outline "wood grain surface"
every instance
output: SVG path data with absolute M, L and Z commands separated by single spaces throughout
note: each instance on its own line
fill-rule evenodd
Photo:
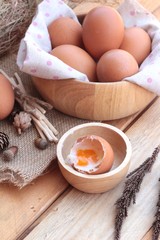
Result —
M 36 179 L 33 183 L 22 189 L 18 189 L 9 184 L 0 184 L 0 239 L 5 240 L 74 240 L 112 240 L 114 231 L 114 202 L 120 195 L 123 189 L 124 182 L 111 191 L 101 194 L 89 194 L 83 193 L 73 188 L 65 181 L 60 172 L 55 160 L 47 174 L 45 174 Z M 131 142 L 133 148 L 132 163 L 130 167 L 130 171 L 134 169 L 142 163 L 145 159 L 151 155 L 154 149 L 160 141 L 160 130 L 159 126 L 160 118 L 160 99 L 158 97 L 142 112 L 120 120 L 111 121 L 107 122 L 114 125 L 125 131 Z M 151 225 L 154 218 L 156 204 L 159 188 L 158 182 L 160 163 L 160 158 L 158 158 L 151 172 L 147 174 L 141 186 L 141 190 L 137 196 L 136 204 L 131 206 L 128 217 L 124 223 L 121 236 L 121 240 L 151 240 Z M 120 1 L 71 1 L 72 7 L 76 7 L 77 12 L 86 11 L 86 4 L 91 7 L 91 4 L 110 3 L 117 5 Z M 140 3 L 154 14 L 160 19 L 160 4 L 159 0 L 139 0 Z M 84 5 L 79 5 L 80 2 L 83 2 Z
M 32 78 L 34 84 L 41 95 L 45 100 L 54 106 L 54 108 L 64 113 L 74 117 L 77 117 L 82 119 L 97 120 L 101 121 L 118 119 L 126 117 L 136 113 L 141 110 L 145 107 L 155 98 L 155 94 L 154 94 L 139 86 L 135 84 L 126 81 L 122 81 L 110 83 L 98 83 L 84 82 L 77 80 L 70 79 L 64 80 L 56 80 L 52 81 L 35 77 Z M 126 98 L 127 100 L 127 106 L 126 103 Z
M 50 239 L 55 240 L 60 239 L 71 240 L 75 239 L 77 240 L 88 239 L 99 240 L 97 239 L 106 240 L 113 239 L 114 231 L 114 221 L 115 211 L 114 204 L 116 200 L 121 194 L 124 184 L 124 180 L 119 186 L 112 190 L 103 194 L 85 194 L 75 189 L 71 189 L 48 209 L 48 212 L 38 220 L 38 225 L 36 221 L 32 227 L 35 227 L 31 233 L 24 240 Z M 159 178 L 159 171 L 156 170 L 160 168 L 160 155 L 151 172 L 145 177 L 141 187 L 141 191 L 137 195 L 136 205 L 131 205 L 128 214 L 128 218 L 124 223 L 121 235 L 123 240 L 141 240 L 150 228 L 153 221 L 158 194 L 159 186 L 158 180 Z M 145 159 L 151 155 L 153 150 L 158 144 L 160 140 L 159 119 L 160 121 L 160 110 L 158 107 L 160 103 L 160 99 L 158 99 L 148 110 L 144 115 L 142 115 L 126 133 L 132 144 L 133 149 L 132 162 L 130 168 L 131 171 L 140 165 Z

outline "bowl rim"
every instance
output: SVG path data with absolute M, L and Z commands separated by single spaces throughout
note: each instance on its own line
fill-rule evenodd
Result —
M 71 128 L 66 132 L 63 134 L 59 141 L 57 145 L 57 154 L 58 164 L 62 165 L 65 170 L 74 175 L 85 179 L 102 179 L 106 177 L 110 177 L 118 173 L 126 167 L 130 161 L 132 153 L 132 148 L 131 143 L 129 139 L 123 131 L 116 127 L 109 124 L 97 122 L 93 122 L 89 123 L 86 123 L 80 124 Z M 126 145 L 126 154 L 124 159 L 120 165 L 112 170 L 111 170 L 108 172 L 100 174 L 91 175 L 82 173 L 75 170 L 72 167 L 65 163 L 65 162 L 62 155 L 62 151 L 63 143 L 67 136 L 74 133 L 75 130 L 78 130 L 85 127 L 91 127 L 89 126 L 96 127 L 96 126 L 101 127 L 108 128 L 113 131 L 117 133 L 121 136 L 124 141 Z
M 79 79 L 75 78 L 66 78 L 62 79 L 58 79 L 53 81 L 58 81 L 58 82 L 62 81 L 66 81 L 70 80 L 83 85 L 83 84 L 88 85 L 102 85 L 104 88 L 104 84 L 106 86 L 126 86 L 131 85 L 137 88 L 139 88 L 147 91 L 148 92 L 150 91 L 146 89 L 141 87 L 141 86 L 135 83 L 128 81 L 124 79 L 120 80 L 122 81 L 108 82 L 102 82 L 96 81 L 98 82 L 90 81 L 83 81 Z M 51 80 L 49 79 L 44 79 L 47 80 Z M 33 77 L 34 79 L 34 76 Z

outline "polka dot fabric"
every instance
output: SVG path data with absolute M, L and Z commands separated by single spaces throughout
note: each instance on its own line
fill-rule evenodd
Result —
M 17 59 L 17 63 L 21 71 L 25 72 L 31 75 L 43 78 L 52 79 L 58 79 L 77 78 L 82 81 L 86 81 L 88 80 L 86 75 L 77 71 L 61 61 L 57 58 L 49 54 L 51 50 L 51 44 L 49 35 L 47 27 L 52 21 L 62 16 L 68 16 L 77 21 L 78 20 L 73 10 L 68 7 L 62 0 L 44 0 L 38 5 L 37 12 L 32 21 L 32 22 L 26 32 L 25 37 L 21 40 L 20 47 L 18 53 Z
M 76 21 L 78 20 L 75 14 L 72 9 L 68 6 L 61 0 L 43 0 L 38 6 L 37 13 L 34 17 L 31 24 L 26 32 L 25 37 L 21 41 L 20 46 L 17 57 L 17 65 L 19 66 L 20 70 L 29 74 L 35 76 L 48 79 L 59 79 L 76 78 L 82 81 L 88 81 L 87 76 L 82 73 L 77 71 L 61 61 L 57 58 L 49 54 L 51 50 L 51 44 L 49 36 L 47 27 L 49 23 L 61 16 L 68 16 L 72 18 Z M 155 93 L 160 96 L 160 27 L 160 22 L 149 12 L 139 3 L 135 0 L 125 0 L 117 9 L 121 15 L 124 21 L 125 27 L 137 26 L 141 27 L 148 32 L 152 40 L 152 50 L 150 54 L 141 65 L 138 73 L 132 76 L 125 79 L 124 80 L 137 84 L 146 89 L 150 91 Z
M 122 17 L 124 21 L 126 27 L 128 27 L 137 26 L 142 28 L 146 31 L 147 31 L 150 36 L 152 40 L 152 50 L 150 54 L 143 62 L 140 67 L 140 69 L 138 73 L 129 77 L 124 80 L 126 80 L 139 85 L 144 88 L 149 90 L 150 91 L 155 93 L 160 96 L 160 23 L 154 15 L 149 12 L 141 5 L 137 1 L 133 0 L 125 0 L 124 3 L 119 6 L 118 10 Z

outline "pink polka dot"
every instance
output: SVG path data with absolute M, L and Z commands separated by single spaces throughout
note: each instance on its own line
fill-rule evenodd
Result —
M 70 67 L 68 67 L 69 72 L 70 71 L 72 71 L 74 70 Z
M 33 25 L 36 26 L 39 24 L 37 22 L 33 22 Z
M 32 73 L 36 73 L 38 71 L 34 68 L 33 68 L 29 71 Z
M 136 10 L 131 10 L 130 13 L 131 16 L 134 16 L 136 12 L 134 11 Z
M 53 65 L 52 64 L 52 63 L 49 59 L 47 62 L 48 67 L 49 66 Z
M 147 77 L 147 82 L 150 83 L 152 83 L 153 80 L 150 76 L 148 79 Z
M 42 38 L 42 35 L 41 34 L 37 34 L 37 38 L 40 39 Z
M 46 14 L 45 12 L 45 16 L 48 17 L 51 15 L 47 12 Z
M 47 3 L 50 3 L 50 0 L 46 0 Z

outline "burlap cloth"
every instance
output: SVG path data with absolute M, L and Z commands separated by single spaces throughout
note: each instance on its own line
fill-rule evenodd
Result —
M 0 121 L 0 131 L 5 132 L 9 136 L 10 140 L 10 146 L 18 146 L 18 152 L 16 156 L 12 161 L 8 162 L 4 162 L 1 153 L 0 158 L 0 182 L 9 182 L 21 188 L 30 183 L 39 176 L 46 170 L 49 165 L 56 161 L 56 144 L 52 144 L 45 150 L 40 150 L 35 147 L 34 143 L 34 139 L 39 136 L 34 126 L 30 128 L 25 132 L 20 135 L 18 135 L 15 129 L 11 123 L 7 120 Z M 18 72 L 23 82 L 28 93 L 33 96 L 38 96 L 36 91 L 33 85 L 29 75 L 26 74 L 19 71 L 16 64 L 16 55 L 11 54 L 0 59 L 0 68 L 4 70 L 10 77 L 13 76 L 14 72 Z M 53 109 L 46 114 L 49 120 L 56 128 L 59 132 L 58 139 L 70 128 L 76 125 L 86 122 L 85 120 L 82 120 L 65 115 Z

